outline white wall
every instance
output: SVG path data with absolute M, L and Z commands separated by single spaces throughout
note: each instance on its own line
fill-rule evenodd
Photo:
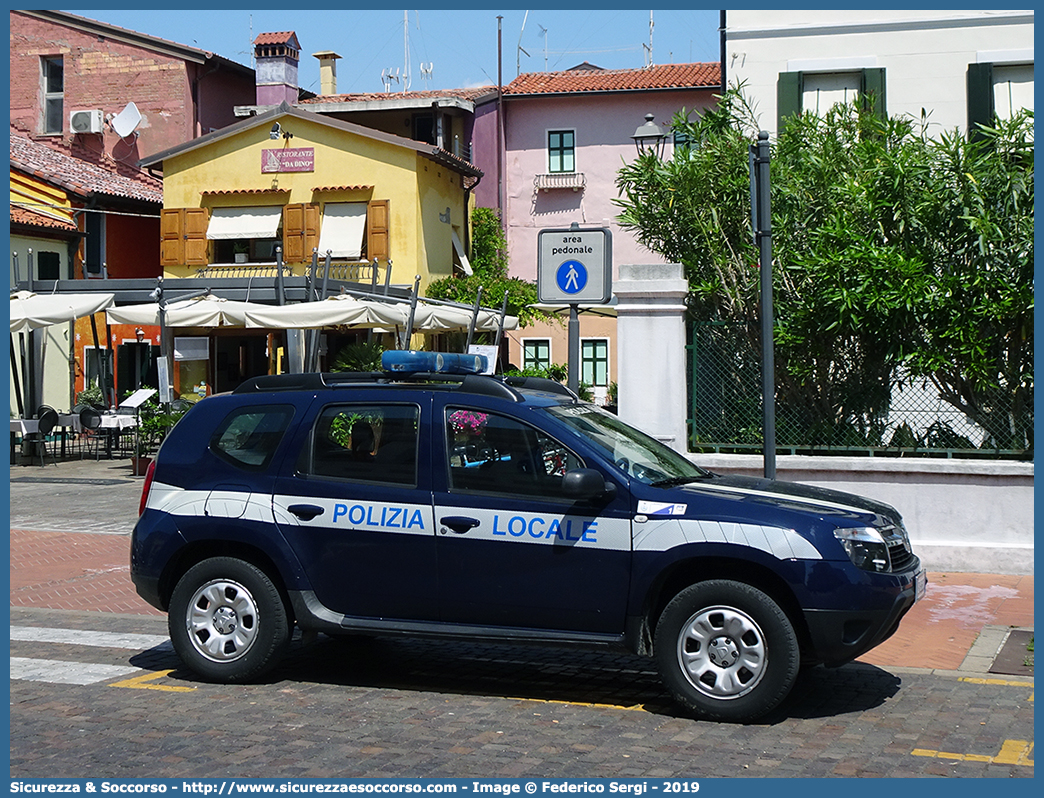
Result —
M 730 10 L 726 12 L 727 40 L 725 58 L 727 84 L 747 81 L 746 93 L 755 99 L 761 128 L 776 133 L 776 79 L 782 71 L 838 71 L 876 67 L 885 67 L 888 115 L 906 114 L 919 119 L 923 108 L 930 113 L 930 131 L 934 136 L 943 130 L 964 129 L 967 123 L 966 74 L 968 65 L 982 62 L 1005 63 L 1033 62 L 1033 11 L 831 10 L 800 11 Z
M 800 482 L 870 497 L 894 506 L 903 517 L 915 552 L 930 571 L 1017 574 L 1034 573 L 1034 537 L 1033 464 L 1020 462 L 911 458 L 865 458 L 782 456 L 777 458 L 777 478 L 784 481 Z M 761 477 L 763 473 L 763 458 L 751 455 L 689 454 L 690 459 L 713 472 Z

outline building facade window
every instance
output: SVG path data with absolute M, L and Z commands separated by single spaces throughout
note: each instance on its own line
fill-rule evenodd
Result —
M 42 281 L 49 281 L 62 279 L 61 270 L 61 255 L 57 252 L 45 251 L 37 252 L 37 278 Z
M 1033 64 L 1005 64 L 985 62 L 968 65 L 967 77 L 968 134 L 975 137 L 980 126 L 991 126 L 995 119 L 1008 119 L 1021 109 L 1034 110 L 1034 91 Z
M 576 171 L 575 164 L 575 133 L 571 130 L 548 131 L 548 172 L 553 173 L 571 173 Z
M 837 102 L 850 102 L 857 97 L 865 98 L 879 119 L 887 119 L 886 77 L 884 68 L 863 68 L 865 69 L 829 72 L 805 72 L 801 71 L 780 73 L 777 83 L 777 130 L 787 117 L 805 112 L 823 115 Z
M 609 383 L 608 339 L 587 339 L 581 341 L 581 381 L 595 388 L 607 388 Z
M 528 369 L 532 368 L 545 369 L 551 366 L 550 347 L 550 339 L 523 339 L 522 343 L 523 357 L 523 369 Z
M 63 58 L 59 56 L 41 58 L 41 76 L 43 95 L 42 109 L 43 113 L 42 127 L 45 134 L 62 134 L 64 124 L 64 75 Z

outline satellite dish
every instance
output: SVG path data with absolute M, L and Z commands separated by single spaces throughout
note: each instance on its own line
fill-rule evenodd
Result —
M 141 121 L 142 117 L 134 102 L 129 102 L 125 108 L 118 114 L 111 118 L 110 123 L 112 128 L 121 138 L 125 138 L 129 136 L 134 132 Z

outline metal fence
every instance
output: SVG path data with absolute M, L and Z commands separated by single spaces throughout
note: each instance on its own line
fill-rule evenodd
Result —
M 1032 447 L 1013 449 L 996 447 L 995 440 L 1011 440 L 1004 430 L 988 430 L 968 419 L 964 413 L 940 399 L 937 391 L 925 381 L 901 380 L 892 389 L 886 412 L 875 418 L 853 417 L 825 421 L 777 399 L 775 411 L 776 451 L 780 454 L 817 454 L 879 456 L 976 457 L 1022 459 L 1032 457 Z M 690 451 L 703 452 L 753 453 L 763 451 L 762 415 L 761 354 L 757 339 L 743 322 L 714 321 L 690 323 L 688 345 L 688 427 Z M 786 366 L 777 359 L 776 372 Z

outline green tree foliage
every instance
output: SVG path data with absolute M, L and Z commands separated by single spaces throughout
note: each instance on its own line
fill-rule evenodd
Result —
M 994 447 L 1021 448 L 1032 445 L 1033 113 L 1025 112 L 988 130 L 976 143 L 955 132 L 929 138 L 927 119 L 877 118 L 868 107 L 837 105 L 821 118 L 807 113 L 793 118 L 781 129 L 771 155 L 777 403 L 815 437 L 817 430 L 851 429 L 862 444 L 879 445 L 894 383 L 908 378 L 931 382 L 946 401 L 991 432 Z M 620 223 L 648 247 L 685 266 L 694 311 L 699 319 L 746 321 L 754 352 L 759 328 L 757 252 L 751 236 L 748 147 L 756 138 L 756 117 L 738 89 L 729 90 L 716 108 L 695 119 L 678 113 L 671 127 L 690 141 L 668 162 L 647 154 L 618 172 Z
M 508 262 L 505 236 L 497 212 L 488 208 L 476 208 L 472 215 L 472 251 L 470 261 L 473 272 L 471 276 L 443 278 L 428 285 L 427 294 L 433 298 L 454 301 L 474 305 L 479 287 L 484 288 L 481 302 L 484 307 L 500 308 L 506 291 L 508 296 L 507 311 L 509 315 L 517 316 L 521 325 L 526 326 L 535 320 L 549 318 L 548 315 L 529 307 L 538 301 L 536 286 L 531 283 L 508 276 Z

